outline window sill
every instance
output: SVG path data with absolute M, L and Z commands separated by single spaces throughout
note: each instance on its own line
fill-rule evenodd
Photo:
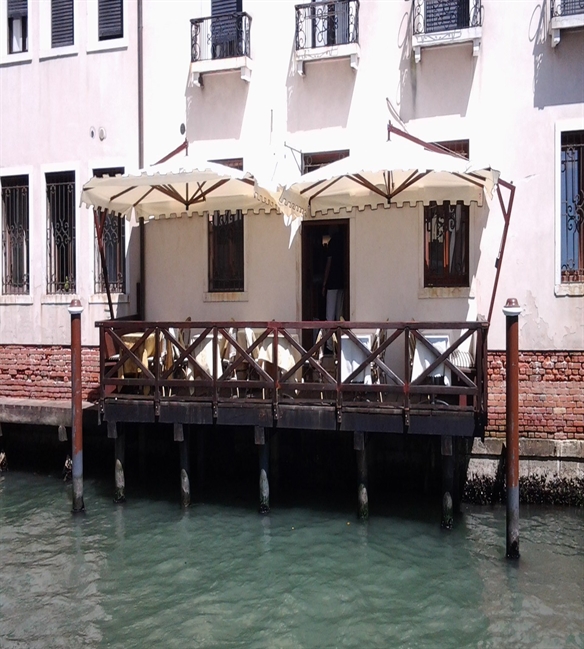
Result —
M 203 294 L 203 302 L 246 302 L 249 300 L 247 290 L 242 292 L 207 292 Z
M 191 84 L 201 87 L 203 85 L 202 78 L 203 74 L 240 70 L 241 79 L 247 82 L 251 82 L 252 62 L 250 58 L 246 56 L 206 60 L 191 62 L 190 67 L 190 78 Z
M 130 302 L 130 298 L 128 294 L 120 293 L 112 293 L 111 296 L 113 305 L 123 304 L 127 304 Z M 94 294 L 89 297 L 88 304 L 108 304 L 107 294 L 103 293 L 104 294 L 98 293 L 100 294 Z
M 0 305 L 30 305 L 34 303 L 34 300 L 32 296 L 28 294 L 12 294 L 8 295 L 0 295 Z
M 418 298 L 424 299 L 429 298 L 474 298 L 474 295 L 471 291 L 470 287 L 421 287 L 418 292 Z
M 570 15 L 552 17 L 550 22 L 549 31 L 551 38 L 551 43 L 552 47 L 556 47 L 559 43 L 561 38 L 561 29 L 575 29 L 584 27 L 584 12 L 581 13 Z
M 21 52 L 23 53 L 5 54 L 0 55 L 0 67 L 8 67 L 14 65 L 27 64 L 32 62 L 32 56 L 30 52 Z
M 127 50 L 129 45 L 127 37 L 122 37 L 124 38 L 113 39 L 105 41 L 93 41 L 87 45 L 87 53 L 95 53 L 117 51 Z
M 76 56 L 79 54 L 79 49 L 77 45 L 71 46 L 59 47 L 44 51 L 40 53 L 39 60 L 43 61 L 46 60 Z
M 482 36 L 482 26 L 439 32 L 417 34 L 413 34 L 413 50 L 416 63 L 419 63 L 421 59 L 421 49 L 427 47 L 453 45 L 470 42 L 473 46 L 473 56 L 477 57 L 479 53 Z
M 80 299 L 79 295 L 75 293 L 71 292 L 66 294 L 46 294 L 42 296 L 41 301 L 41 305 L 69 305 L 73 299 Z
M 555 285 L 555 295 L 558 297 L 572 296 L 577 297 L 584 296 L 584 283 L 580 282 L 574 282 L 570 283 L 563 283 Z

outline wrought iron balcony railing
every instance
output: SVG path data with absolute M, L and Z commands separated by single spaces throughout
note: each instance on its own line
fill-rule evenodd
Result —
M 413 34 L 426 34 L 472 28 L 482 26 L 483 18 L 483 8 L 481 0 L 414 0 L 413 7 Z
M 243 56 L 250 57 L 251 52 L 250 41 L 251 18 L 246 12 L 238 12 L 203 18 L 191 19 L 191 62 L 241 57 Z
M 296 50 L 318 48 L 336 45 L 343 45 L 359 42 L 359 0 L 336 0 L 332 2 L 312 2 L 296 6 Z
M 584 14 L 584 0 L 551 0 L 551 16 L 552 18 L 564 16 L 571 16 L 579 14 Z

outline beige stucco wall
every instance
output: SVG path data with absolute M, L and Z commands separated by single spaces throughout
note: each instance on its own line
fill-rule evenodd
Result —
M 247 84 L 236 71 L 205 75 L 202 89 L 190 83 L 190 18 L 210 15 L 210 1 L 144 0 L 145 163 L 150 165 L 181 142 L 180 125 L 184 122 L 190 147 L 210 159 L 244 157 L 245 168 L 263 177 L 285 177 L 297 171 L 298 151 L 312 152 L 349 148 L 384 139 L 388 119 L 426 140 L 470 139 L 471 158 L 500 170 L 503 178 L 516 184 L 517 190 L 490 336 L 490 348 L 504 347 L 504 319 L 500 309 L 507 297 L 515 296 L 523 308 L 519 343 L 523 349 L 584 349 L 584 296 L 560 294 L 557 220 L 559 136 L 562 129 L 584 129 L 584 30 L 563 33 L 559 46 L 552 49 L 541 4 L 485 0 L 482 40 L 478 57 L 473 57 L 471 44 L 423 49 L 420 64 L 414 61 L 411 49 L 410 2 L 361 0 L 360 11 L 360 63 L 356 73 L 345 58 L 307 62 L 304 77 L 297 75 L 294 54 L 294 1 L 245 0 L 243 9 L 252 16 L 252 78 Z M 137 158 L 136 2 L 127 0 L 128 48 L 112 52 L 86 53 L 87 19 L 79 12 L 79 52 L 75 56 L 39 61 L 40 19 L 31 7 L 31 63 L 1 67 L 0 173 L 27 168 L 31 184 L 32 304 L 8 305 L 0 299 L 0 342 L 63 342 L 68 338 L 68 317 L 64 305 L 44 304 L 44 206 L 42 183 L 46 167 L 77 170 L 78 188 L 94 166 L 135 165 Z M 246 219 L 246 301 L 204 302 L 207 277 L 205 220 L 199 217 L 147 223 L 147 317 L 166 319 L 173 317 L 289 319 L 300 318 L 300 236 L 288 248 L 288 235 L 279 216 L 253 215 Z M 418 207 L 351 214 L 351 316 L 357 319 L 447 319 L 487 315 L 503 221 L 497 197 L 473 213 L 471 262 L 473 281 L 467 296 L 455 298 L 431 297 L 420 289 L 421 257 L 421 212 Z M 83 342 L 96 342 L 92 321 L 104 316 L 103 304 L 91 304 L 93 288 L 93 231 L 84 207 L 78 213 L 78 261 L 79 295 L 87 306 Z M 131 242 L 129 287 L 134 301 L 138 264 Z M 106 126 L 108 136 L 103 142 L 89 137 L 89 126 Z

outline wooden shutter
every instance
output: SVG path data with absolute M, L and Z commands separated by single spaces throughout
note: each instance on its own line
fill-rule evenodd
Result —
M 51 41 L 52 47 L 58 47 L 72 45 L 74 44 L 74 39 L 73 0 L 51 0 L 51 30 L 52 36 Z
M 20 18 L 27 17 L 27 4 L 28 0 L 8 0 L 7 7 L 7 18 Z
M 211 5 L 211 10 L 212 16 L 217 16 L 225 14 L 230 14 L 240 12 L 242 11 L 242 0 L 212 0 Z
M 123 0 L 98 0 L 98 28 L 99 40 L 106 40 L 123 37 Z

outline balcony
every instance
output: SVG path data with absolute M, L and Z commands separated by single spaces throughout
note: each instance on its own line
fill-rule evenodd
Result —
M 306 4 L 296 5 L 296 32 L 295 36 L 296 60 L 296 68 L 298 73 L 304 77 L 306 62 L 330 59 L 348 58 L 354 71 L 358 69 L 360 52 L 359 41 L 359 0 L 337 0 L 333 2 L 311 2 Z
M 472 42 L 473 50 L 473 56 L 478 56 L 482 34 L 483 8 L 481 0 L 413 0 L 413 48 L 416 63 L 421 60 L 421 48 L 428 47 Z
M 96 323 L 100 331 L 100 413 L 107 422 L 152 422 L 264 426 L 324 430 L 374 431 L 392 433 L 481 436 L 487 419 L 487 322 L 292 322 L 149 322 L 122 320 Z
M 245 11 L 195 19 L 191 19 L 191 77 L 193 84 L 202 85 L 202 74 L 236 70 L 240 70 L 242 79 L 249 82 L 251 78 L 251 49 L 250 42 L 251 18 Z
M 550 0 L 551 8 L 550 33 L 552 47 L 556 47 L 560 42 L 561 30 L 566 29 L 572 29 L 584 27 L 584 0 Z

